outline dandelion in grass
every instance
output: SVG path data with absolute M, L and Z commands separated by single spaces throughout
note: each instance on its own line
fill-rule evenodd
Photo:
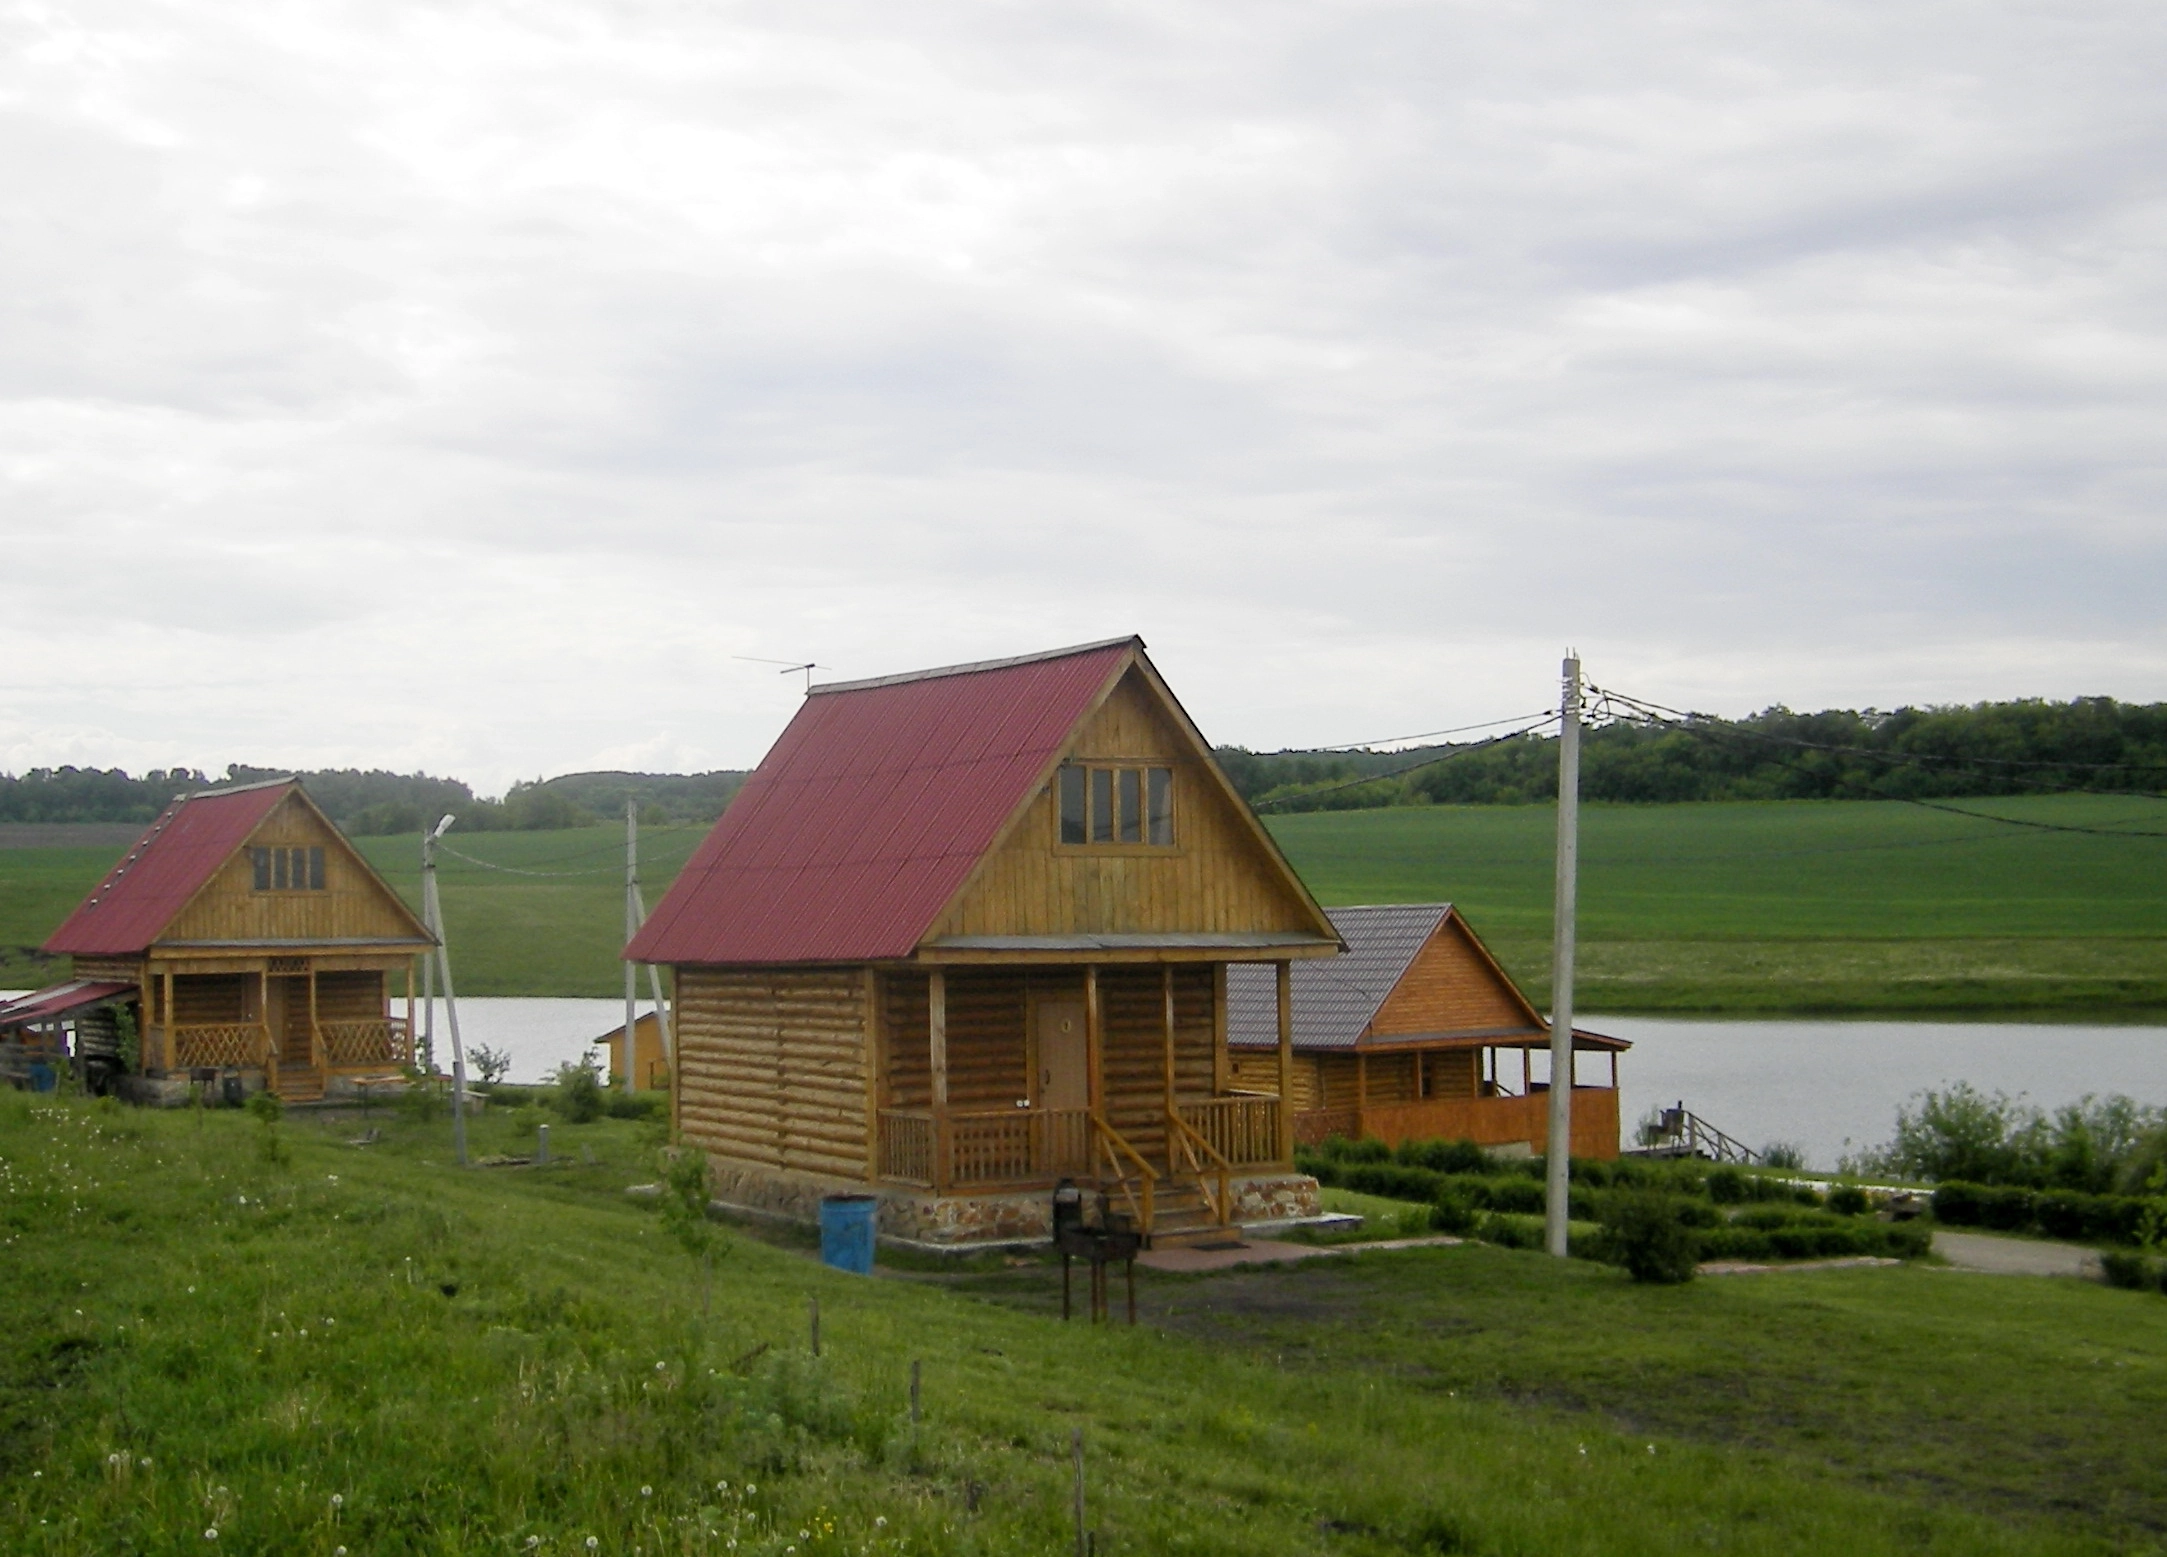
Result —
M 333 1493 L 329 1499 L 329 1506 L 335 1514 L 343 1505 L 343 1498 L 341 1494 Z
M 640 1496 L 643 1498 L 648 1498 L 652 1496 L 652 1489 L 651 1485 L 643 1485 L 640 1489 Z
M 216 1541 L 219 1537 L 219 1533 L 216 1527 L 214 1526 L 205 1529 L 203 1538 L 207 1541 Z

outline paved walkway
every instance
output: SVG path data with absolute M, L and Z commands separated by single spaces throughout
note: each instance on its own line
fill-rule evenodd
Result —
M 2099 1264 L 2097 1252 L 2068 1244 L 1943 1230 L 1934 1233 L 1933 1250 L 1957 1269 L 1996 1274 L 2091 1277 L 2098 1274 Z

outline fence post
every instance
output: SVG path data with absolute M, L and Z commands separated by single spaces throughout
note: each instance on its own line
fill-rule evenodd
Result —
M 1087 1547 L 1085 1482 L 1083 1430 L 1079 1427 L 1072 1429 L 1073 1491 L 1072 1495 L 1074 1526 L 1074 1557 L 1086 1557 Z
M 815 1295 L 808 1298 L 808 1309 L 811 1353 L 817 1359 L 821 1354 L 820 1310 L 818 1297 Z
M 921 1360 L 914 1359 L 911 1364 L 909 1398 L 909 1419 L 913 1426 L 919 1425 L 921 1418 Z

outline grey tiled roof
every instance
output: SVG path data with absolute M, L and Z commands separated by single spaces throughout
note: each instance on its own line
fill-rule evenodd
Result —
M 1292 963 L 1293 1042 L 1300 1048 L 1352 1048 L 1420 950 L 1450 911 L 1450 903 L 1345 906 L 1326 911 L 1349 949 L 1333 958 Z M 1234 963 L 1228 967 L 1228 1041 L 1235 1046 L 1277 1046 L 1276 971 L 1270 965 Z

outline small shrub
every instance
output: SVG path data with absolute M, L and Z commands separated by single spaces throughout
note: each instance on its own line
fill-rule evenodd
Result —
M 1949 1180 L 1937 1186 L 1932 1196 L 1933 1212 L 1936 1220 L 1950 1226 L 1977 1226 L 1983 1223 L 1982 1186 L 1961 1180 Z
M 1865 1191 L 1856 1185 L 1843 1184 L 1832 1187 L 1827 1198 L 1827 1208 L 1838 1215 L 1857 1216 L 1866 1213 L 1870 1208 L 1870 1201 Z
M 1389 1198 L 1416 1201 L 1433 1201 L 1441 1185 L 1441 1176 L 1429 1169 L 1407 1166 L 1387 1161 L 1371 1161 L 1348 1166 L 1342 1169 L 1341 1180 L 1344 1187 L 1360 1192 Z
M 606 1114 L 611 1118 L 646 1120 L 662 1119 L 666 1114 L 666 1095 L 658 1093 L 637 1093 L 627 1094 L 617 1089 L 604 1093 Z
M 2014 1186 L 1987 1186 L 1980 1190 L 1980 1202 L 1982 1225 L 1997 1231 L 2017 1231 L 2028 1227 L 2033 1221 L 2035 1196 L 2030 1190 Z
M 1606 1240 L 1614 1256 L 1636 1283 L 1679 1284 L 1692 1280 L 1699 1257 L 1699 1240 L 1694 1231 L 1682 1222 L 1673 1198 L 1652 1192 L 1635 1192 L 1612 1197 L 1605 1223 Z
M 2126 1289 L 2167 1292 L 2167 1270 L 2143 1254 L 2135 1251 L 2113 1250 L 2101 1254 L 2102 1275 L 2109 1285 Z
M 556 1112 L 569 1124 L 591 1123 L 603 1116 L 604 1102 L 598 1074 L 591 1061 L 561 1064 L 556 1073 L 555 1095 L 552 1101 Z
M 1411 1140 L 1403 1143 L 1394 1156 L 1402 1163 L 1448 1174 L 1485 1173 L 1491 1166 L 1490 1159 L 1480 1146 L 1469 1139 L 1452 1140 Z
M 484 1044 L 477 1044 L 467 1051 L 466 1058 L 483 1085 L 493 1086 L 509 1073 L 512 1063 L 510 1053 Z
M 1776 1141 L 1768 1143 L 1761 1151 L 1762 1161 L 1768 1168 L 1791 1171 L 1802 1171 L 1805 1166 L 1803 1147 L 1793 1142 Z
M 1478 1215 L 1476 1207 L 1464 1192 L 1453 1186 L 1448 1186 L 1440 1191 L 1430 1213 L 1430 1225 L 1436 1232 L 1464 1236 L 1475 1231 Z
M 1504 1248 L 1533 1250 L 1543 1247 L 1542 1225 L 1523 1216 L 1491 1212 L 1483 1215 L 1476 1224 L 1476 1236 L 1485 1241 Z
M 1722 1165 L 1710 1170 L 1706 1176 L 1705 1191 L 1707 1198 L 1718 1204 L 1740 1204 L 1748 1198 L 1749 1187 L 1746 1175 L 1734 1166 Z
M 1547 1200 L 1545 1186 L 1535 1180 L 1512 1175 L 1493 1181 L 1488 1188 L 1488 1204 L 1492 1210 L 1511 1213 L 1542 1214 L 1546 1209 Z

